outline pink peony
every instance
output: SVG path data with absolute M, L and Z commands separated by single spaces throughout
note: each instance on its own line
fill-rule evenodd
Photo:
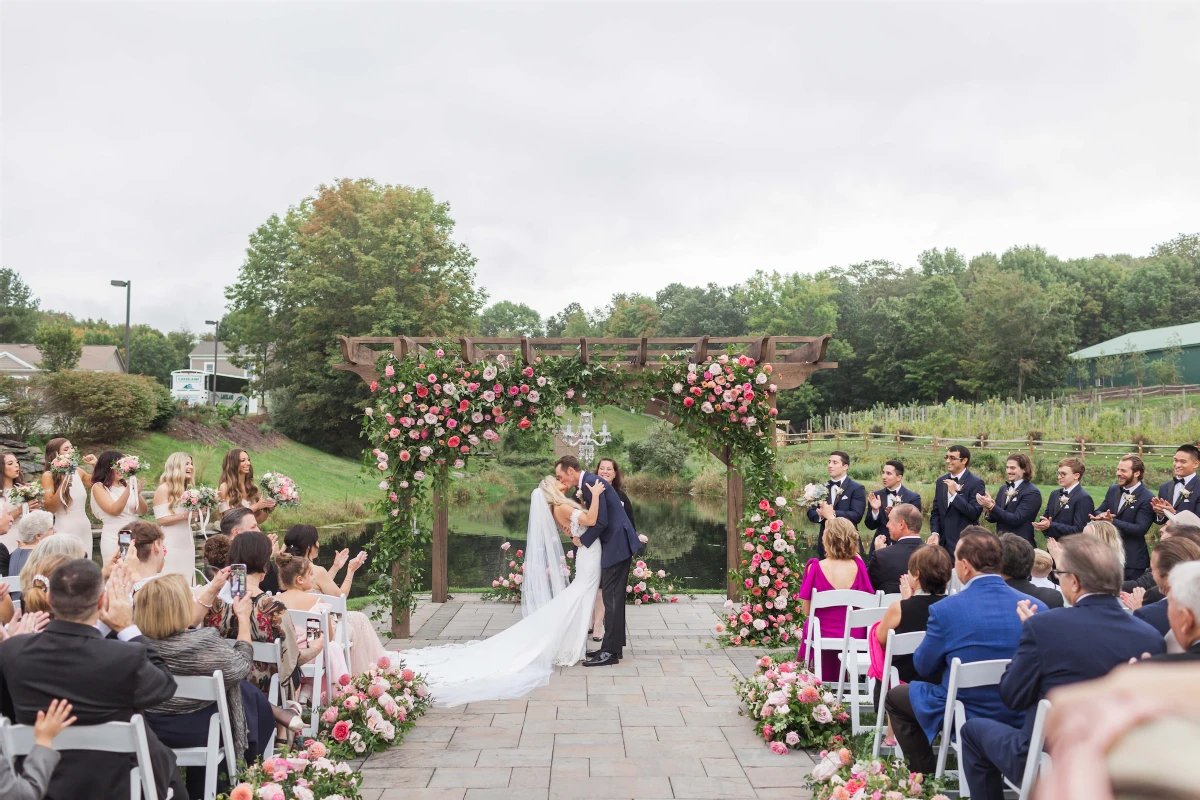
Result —
M 240 783 L 230 792 L 230 800 L 253 800 L 253 788 L 251 784 L 245 783 Z
M 377 664 L 378 667 L 385 670 L 390 668 L 391 664 L 391 659 L 387 656 L 383 656 L 378 659 Z
M 322 742 L 310 740 L 307 748 L 308 756 L 314 759 L 327 757 L 326 756 L 328 752 L 326 747 Z
M 408 669 L 404 669 L 401 674 L 401 679 L 406 682 L 410 682 L 413 681 L 415 676 L 412 670 Z
M 345 741 L 349 738 L 351 727 L 348 721 L 343 720 L 338 722 L 333 728 L 332 733 L 334 740 L 340 743 Z

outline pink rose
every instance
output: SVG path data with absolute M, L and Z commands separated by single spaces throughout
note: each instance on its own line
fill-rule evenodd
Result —
M 326 746 L 322 743 L 318 741 L 310 740 L 307 746 L 308 757 L 315 759 L 327 757 L 328 752 Z
M 334 740 L 340 743 L 345 741 L 349 738 L 351 726 L 348 721 L 343 720 L 338 722 L 333 728 L 332 733 Z
M 327 723 L 333 723 L 337 720 L 338 714 L 337 708 L 335 706 L 331 706 L 326 708 L 322 715 L 322 720 Z
M 775 741 L 770 744 L 770 750 L 777 755 L 786 755 L 788 752 L 788 746 L 782 742 Z M 793 731 L 790 735 L 795 735 Z

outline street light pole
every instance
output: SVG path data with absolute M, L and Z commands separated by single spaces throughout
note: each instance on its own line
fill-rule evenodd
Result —
M 123 288 L 127 288 L 127 300 L 125 330 L 125 339 L 124 354 L 126 373 L 130 373 L 130 319 L 131 297 L 131 281 L 111 280 L 110 284 L 115 287 Z
M 214 347 L 213 352 L 214 356 L 213 365 L 213 377 L 212 388 L 211 403 L 214 407 L 216 404 L 217 383 L 216 383 L 218 360 L 219 329 L 220 321 L 206 320 L 205 324 L 214 325 Z

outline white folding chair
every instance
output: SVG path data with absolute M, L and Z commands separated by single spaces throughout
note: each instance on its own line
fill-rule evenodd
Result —
M 193 585 L 198 586 L 205 586 L 210 582 L 201 569 L 197 568 L 194 571 L 194 576 Z
M 878 599 L 874 594 L 856 590 L 831 590 L 829 591 L 814 591 L 810 602 L 808 627 L 804 643 L 804 663 L 809 666 L 815 658 L 814 674 L 823 682 L 822 656 L 824 649 L 839 650 L 843 643 L 843 637 L 822 637 L 820 627 L 820 621 L 816 613 L 818 609 L 846 606 L 847 610 L 878 607 Z
M 217 670 L 210 676 L 176 676 L 177 689 L 174 698 L 205 701 L 215 703 L 217 709 L 210 719 L 207 741 L 204 746 L 184 748 L 173 748 L 179 766 L 205 769 L 204 800 L 214 800 L 216 796 L 219 767 L 223 760 L 230 783 L 235 782 L 237 762 L 239 757 L 234 743 L 230 714 L 222 670 Z
M 328 614 L 322 612 L 295 610 L 288 610 L 293 622 L 303 628 L 311 618 L 318 621 L 325 646 L 321 654 L 314 660 L 300 667 L 302 677 L 312 679 L 312 690 L 309 702 L 309 718 L 304 731 L 304 736 L 316 736 L 318 732 L 320 714 L 324 707 L 322 700 L 322 692 L 326 692 L 327 697 L 332 698 L 332 663 L 330 659 L 330 622 Z
M 879 599 L 879 605 L 885 608 L 889 607 L 892 603 L 903 599 L 901 593 L 886 593 L 882 590 L 878 590 L 876 594 Z
M 281 707 L 282 703 L 280 670 L 282 666 L 282 643 L 277 640 L 273 642 L 252 642 L 253 654 L 253 660 L 260 663 L 273 664 L 277 667 L 275 673 L 271 678 L 267 694 L 269 702 L 274 706 Z M 271 758 L 276 737 L 274 729 L 272 730 L 265 748 L 263 758 Z
M 157 792 L 144 723 L 141 715 L 134 715 L 129 722 L 112 722 L 88 726 L 74 725 L 62 731 L 53 739 L 52 746 L 56 751 L 79 750 L 130 754 L 136 756 L 137 765 L 130 770 L 130 800 L 157 800 Z M 5 717 L 0 717 L 0 734 L 3 738 L 5 755 L 9 759 L 28 755 L 34 747 L 33 725 L 10 725 Z
M 840 657 L 838 684 L 836 695 L 839 702 L 845 703 L 843 688 L 846 682 L 843 680 L 848 677 L 848 689 L 851 707 L 852 733 L 857 734 L 867 729 L 860 723 L 860 704 L 864 701 L 869 708 L 873 702 L 872 688 L 874 681 L 866 676 L 870 666 L 869 643 L 866 638 L 860 639 L 851 637 L 852 631 L 859 628 L 866 628 L 869 636 L 871 626 L 880 621 L 887 612 L 888 608 L 869 608 L 848 611 L 846 619 L 846 630 Z
M 330 625 L 342 647 L 347 665 L 351 664 L 350 655 L 352 644 L 349 631 L 350 627 L 347 617 L 347 606 L 345 597 L 316 593 L 318 598 L 329 606 L 331 614 L 339 615 L 336 620 L 331 620 Z
M 1017 800 L 1027 800 L 1031 797 L 1032 789 L 1041 771 L 1049 767 L 1050 757 L 1043 749 L 1045 737 L 1045 719 L 1051 707 L 1050 700 L 1042 699 L 1038 704 L 1024 771 L 1021 783 L 1019 787 L 1014 784 L 1005 777 L 1004 782 L 1010 789 L 1017 792 Z
M 918 631 L 900 634 L 891 629 L 888 633 L 883 666 L 883 677 L 880 687 L 880 695 L 877 708 L 873 749 L 873 758 L 879 758 L 881 749 L 882 733 L 884 729 L 886 695 L 890 689 L 900 684 L 899 671 L 891 665 L 896 656 L 912 655 L 924 639 L 926 631 Z M 899 753 L 898 744 L 894 749 Z
M 0 583 L 6 584 L 11 592 L 20 592 L 21 587 L 20 584 L 20 577 L 19 576 L 6 576 L 0 577 Z
M 969 797 L 969 789 L 962 771 L 962 758 L 960 732 L 967 719 L 965 706 L 956 696 L 961 690 L 998 684 L 1011 659 L 999 659 L 965 663 L 955 657 L 952 662 L 935 776 L 939 780 L 947 773 L 946 764 L 948 753 L 951 748 L 955 751 L 958 768 L 954 773 L 959 783 L 959 797 Z

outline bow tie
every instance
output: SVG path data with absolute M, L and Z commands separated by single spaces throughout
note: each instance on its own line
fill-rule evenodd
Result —
M 828 486 L 832 488 L 832 487 L 836 486 L 841 489 L 841 480 L 832 480 L 832 479 L 828 482 Z
M 1182 484 L 1186 483 L 1187 479 L 1185 478 L 1178 477 L 1174 477 L 1173 479 L 1174 483 L 1178 484 Z
M 897 498 L 900 494 L 899 490 L 888 490 L 887 492 L 889 496 L 897 496 Z
M 1011 481 L 1007 481 L 1006 485 L 1009 490 L 1011 490 L 1015 489 L 1015 482 Z
M 1060 489 L 1060 495 L 1062 499 L 1066 499 L 1069 495 L 1070 491 L 1066 489 Z

